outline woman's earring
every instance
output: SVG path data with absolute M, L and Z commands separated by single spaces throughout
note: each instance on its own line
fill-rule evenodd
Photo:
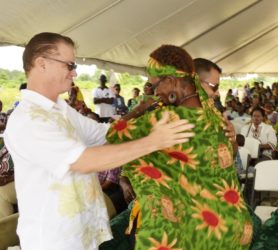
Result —
M 170 92 L 169 96 L 168 94 L 168 99 L 171 104 L 175 104 L 175 103 L 177 100 L 177 96 L 176 92 Z

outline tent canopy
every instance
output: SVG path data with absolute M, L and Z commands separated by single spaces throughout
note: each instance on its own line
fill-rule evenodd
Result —
M 183 47 L 194 57 L 203 57 L 218 63 L 225 75 L 255 73 L 273 75 L 278 75 L 278 9 L 277 0 L 142 0 L 60 0 L 56 1 L 44 0 L 28 0 L 24 1 L 12 0 L 0 0 L 2 13 L 0 17 L 0 45 L 10 44 L 24 46 L 34 34 L 45 31 L 57 32 L 70 37 L 77 43 L 78 47 L 76 55 L 79 63 L 90 64 L 95 64 L 102 68 L 115 70 L 120 72 L 127 71 L 131 73 L 142 73 L 148 59 L 149 53 L 162 44 L 172 44 Z

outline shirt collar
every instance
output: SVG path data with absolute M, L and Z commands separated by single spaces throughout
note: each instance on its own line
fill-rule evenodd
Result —
M 62 99 L 59 96 L 56 103 L 46 97 L 42 95 L 37 92 L 31 90 L 25 89 L 23 90 L 21 90 L 22 101 L 23 100 L 24 100 L 32 103 L 36 105 L 40 106 L 44 109 L 48 110 L 49 111 L 54 108 L 59 110 L 59 109 L 63 111 L 66 109 L 66 102 Z
M 258 128 L 262 127 L 263 126 L 263 122 L 261 122 L 258 126 Z M 256 129 L 254 128 L 256 128 L 253 122 L 252 124 L 252 128 Z

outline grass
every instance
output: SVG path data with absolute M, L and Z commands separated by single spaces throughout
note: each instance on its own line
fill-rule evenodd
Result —
M 12 108 L 13 108 L 15 102 L 20 100 L 20 93 L 18 89 L 19 88 L 7 88 L 1 87 L 0 90 L 0 100 L 2 101 L 3 105 L 3 111 L 6 111 Z
M 1 87 L 0 90 L 0 100 L 2 101 L 3 105 L 3 111 L 6 111 L 5 112 L 10 109 L 13 108 L 14 104 L 16 101 L 20 101 L 20 93 L 18 89 L 19 88 L 9 88 Z M 86 88 L 81 88 L 82 93 L 86 102 L 87 106 L 94 110 L 94 105 L 92 99 L 92 90 L 98 85 L 94 84 L 93 83 L 90 89 Z M 139 87 L 137 88 L 142 89 L 143 85 L 142 87 L 138 85 L 129 85 L 122 87 L 121 95 L 125 98 L 125 100 L 126 104 L 128 100 L 132 97 L 132 89 L 135 87 Z M 66 99 L 68 97 L 67 93 L 66 93 L 62 95 L 62 98 Z
M 0 100 L 2 101 L 3 105 L 3 111 L 6 111 L 12 108 L 15 102 L 20 100 L 20 93 L 17 86 L 15 87 L 7 87 L 4 86 L 0 87 Z M 78 82 L 76 83 L 80 88 L 83 94 L 85 102 L 86 102 L 87 106 L 93 110 L 94 110 L 94 105 L 92 99 L 92 90 L 98 86 L 98 85 L 99 84 L 86 81 L 84 82 Z M 121 94 L 125 99 L 126 105 L 128 100 L 128 99 L 132 98 L 132 89 L 136 87 L 140 89 L 141 89 L 140 95 L 141 94 L 143 93 L 143 83 L 139 83 L 137 84 L 129 84 L 121 85 L 122 91 L 121 89 Z M 220 89 L 221 99 L 223 106 L 225 103 L 225 98 L 227 91 L 230 86 L 226 86 L 224 83 L 222 86 L 222 80 L 221 82 L 221 86 L 222 88 Z M 242 87 L 238 87 L 239 91 L 239 97 L 241 98 L 243 94 L 243 89 Z M 66 99 L 68 97 L 67 93 L 66 93 L 61 96 Z

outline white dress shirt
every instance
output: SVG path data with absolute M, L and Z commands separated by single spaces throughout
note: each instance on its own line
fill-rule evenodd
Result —
M 5 143 L 13 159 L 15 168 L 15 181 L 19 211 L 19 218 L 17 232 L 19 236 L 22 250 L 59 250 L 98 249 L 99 244 L 112 238 L 109 224 L 109 220 L 101 188 L 96 174 L 82 174 L 70 171 L 70 165 L 78 159 L 87 146 L 105 144 L 105 135 L 109 125 L 96 123 L 95 121 L 83 116 L 70 107 L 64 100 L 58 99 L 56 103 L 37 93 L 29 90 L 22 90 L 22 101 L 10 116 L 4 136 Z

